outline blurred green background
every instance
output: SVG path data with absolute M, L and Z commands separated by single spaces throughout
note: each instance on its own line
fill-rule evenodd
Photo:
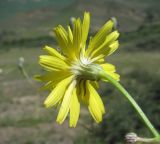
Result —
M 133 109 L 122 96 L 122 95 L 109 84 L 102 83 L 99 91 L 106 106 L 106 112 L 103 122 L 98 125 L 93 121 L 86 107 L 82 106 L 81 111 L 80 119 L 75 129 L 68 128 L 68 119 L 60 126 L 55 123 L 57 110 L 53 109 L 46 110 L 43 106 L 43 101 L 47 95 L 47 92 L 38 93 L 36 89 L 29 84 L 18 68 L 18 63 L 19 57 L 24 57 L 24 66 L 31 79 L 34 74 L 41 73 L 42 69 L 38 64 L 38 56 L 43 53 L 42 48 L 45 44 L 56 47 L 56 43 L 54 39 L 52 29 L 58 24 L 67 25 L 71 16 L 82 17 L 85 10 L 91 13 L 91 34 L 93 34 L 108 20 L 114 16 L 118 21 L 118 28 L 121 34 L 120 39 L 120 47 L 115 54 L 107 58 L 107 61 L 116 65 L 118 73 L 121 75 L 121 82 L 127 90 L 131 93 L 158 130 L 160 130 L 160 7 L 160 1 L 156 0 L 89 0 L 1 0 L 0 3 L 0 144 L 93 144 L 120 144 L 124 143 L 124 137 L 127 132 L 135 132 L 141 136 L 152 136 L 141 121 Z M 33 82 L 39 87 L 39 83 Z

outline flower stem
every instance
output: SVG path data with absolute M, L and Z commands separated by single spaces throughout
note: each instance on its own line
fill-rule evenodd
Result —
M 114 85 L 123 95 L 131 104 L 137 112 L 142 119 L 143 121 L 154 136 L 154 137 L 158 138 L 159 143 L 160 141 L 160 134 L 158 132 L 151 123 L 142 110 L 136 102 L 132 97 L 123 87 L 120 83 L 115 80 L 105 72 L 103 71 L 101 71 L 100 74 L 100 78 L 104 81 L 108 81 Z

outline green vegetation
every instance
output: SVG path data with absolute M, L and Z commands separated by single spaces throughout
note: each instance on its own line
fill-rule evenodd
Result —
M 141 26 L 135 31 L 122 33 L 121 38 L 121 40 L 125 46 L 125 50 L 132 51 L 138 51 L 136 50 L 143 51 L 159 51 L 159 47 L 160 43 L 159 38 L 160 40 L 160 24 L 158 21 L 157 23 L 147 24 L 145 24 Z

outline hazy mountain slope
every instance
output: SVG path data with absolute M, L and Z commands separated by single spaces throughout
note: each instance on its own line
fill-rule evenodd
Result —
M 118 21 L 118 29 L 120 30 L 122 37 L 122 41 L 129 42 L 129 45 L 133 36 L 136 41 L 132 41 L 132 44 L 143 40 L 143 44 L 145 39 L 143 34 L 138 31 L 142 26 L 148 25 L 144 30 L 148 33 L 144 35 L 150 36 L 147 39 L 150 39 L 152 44 L 152 39 L 158 41 L 159 39 L 159 34 L 155 31 L 160 28 L 159 22 L 160 16 L 160 8 L 159 10 L 160 1 L 156 0 L 133 0 L 131 1 L 125 0 L 79 0 L 21 0 L 1 0 L 0 3 L 0 43 L 4 45 L 8 44 L 12 46 L 12 43 L 17 44 L 22 43 L 28 43 L 28 41 L 37 41 L 45 39 L 52 40 L 48 36 L 52 33 L 52 29 L 55 25 L 60 24 L 64 24 L 68 23 L 71 16 L 76 16 L 74 17 L 83 16 L 84 11 L 91 11 L 91 32 L 93 33 L 111 17 L 116 17 Z M 151 38 L 149 33 L 153 33 Z M 136 40 L 137 35 L 138 39 Z
M 151 15 L 155 18 L 159 18 L 160 14 L 159 5 L 160 5 L 160 1 L 144 0 L 138 1 L 140 0 L 134 0 L 130 1 L 126 0 L 99 0 L 101 1 L 93 0 L 55 0 L 44 0 L 46 1 L 40 0 L 2 0 L 0 3 L 0 18 L 1 16 L 0 25 L 1 29 L 12 28 L 13 24 L 17 28 L 32 28 L 32 27 L 36 28 L 44 26 L 55 24 L 60 22 L 64 23 L 69 16 L 81 14 L 82 16 L 83 11 L 87 10 L 91 12 L 93 17 L 92 16 L 92 21 L 94 28 L 98 27 L 99 25 L 104 23 L 107 19 L 113 16 L 118 18 L 119 23 L 122 30 L 126 31 L 135 29 L 144 22 L 144 19 L 148 16 L 146 15 Z

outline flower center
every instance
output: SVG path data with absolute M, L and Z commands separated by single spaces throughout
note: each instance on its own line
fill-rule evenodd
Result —
M 91 61 L 83 56 L 81 56 L 80 59 L 80 63 L 83 65 L 87 65 L 91 63 Z
M 71 67 L 71 72 L 77 77 L 78 77 L 88 80 L 98 80 L 99 78 L 99 71 L 100 71 L 103 69 L 100 67 L 101 66 L 95 63 L 92 63 L 91 60 L 88 59 L 84 57 L 80 57 L 79 61 L 77 62 L 73 62 L 72 66 Z

